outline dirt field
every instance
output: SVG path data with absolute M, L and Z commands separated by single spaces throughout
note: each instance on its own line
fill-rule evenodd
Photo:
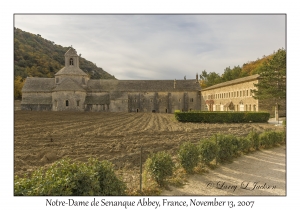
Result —
M 116 169 L 123 169 L 128 172 L 138 170 L 140 158 L 140 147 L 143 147 L 143 161 L 145 161 L 148 155 L 152 152 L 167 150 L 175 155 L 181 143 L 187 141 L 197 142 L 201 139 L 212 136 L 215 133 L 233 134 L 237 136 L 247 135 L 253 129 L 261 132 L 267 129 L 283 129 L 283 127 L 278 127 L 271 124 L 261 124 L 257 123 L 241 124 L 212 124 L 190 123 L 181 123 L 176 121 L 173 114 L 141 113 L 108 113 L 66 112 L 35 112 L 15 111 L 14 120 L 14 169 L 15 175 L 20 175 L 33 170 L 37 167 L 46 165 L 64 157 L 68 157 L 73 160 L 86 161 L 90 157 L 96 157 L 102 160 L 109 160 L 115 164 Z M 125 181 L 130 183 L 136 177 L 132 176 L 126 178 Z

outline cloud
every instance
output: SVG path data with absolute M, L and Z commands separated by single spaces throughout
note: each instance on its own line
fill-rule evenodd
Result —
M 185 75 L 189 78 L 194 78 L 196 73 L 205 69 L 209 72 L 213 71 L 221 74 L 225 68 L 229 66 L 233 67 L 261 57 L 270 54 L 280 48 L 285 47 L 285 15 L 21 15 L 15 15 L 15 26 L 28 32 L 41 34 L 45 38 L 63 46 L 73 45 L 83 57 L 95 63 L 111 74 L 115 75 L 117 79 L 168 79 L 181 78 Z

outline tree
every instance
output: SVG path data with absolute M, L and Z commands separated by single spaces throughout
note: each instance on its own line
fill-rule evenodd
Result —
M 265 62 L 260 69 L 259 74 L 259 82 L 253 85 L 258 89 L 251 91 L 254 93 L 253 98 L 261 100 L 275 100 L 275 118 L 276 116 L 276 110 L 278 110 L 278 104 L 286 99 L 286 51 L 283 49 L 279 49 L 274 55 L 273 57 Z
M 200 82 L 201 88 L 202 88 L 208 87 L 219 83 L 223 80 L 222 79 L 219 74 L 218 74 L 214 72 L 207 73 L 204 69 L 200 75 Z
M 24 84 L 24 81 L 21 76 L 17 76 L 14 81 L 14 98 L 16 99 L 20 99 L 22 97 L 22 93 L 21 91 Z

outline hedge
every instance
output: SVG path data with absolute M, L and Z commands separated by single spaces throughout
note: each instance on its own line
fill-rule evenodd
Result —
M 267 112 L 210 112 L 205 111 L 201 112 L 175 112 L 175 117 L 178 121 L 185 122 L 192 122 L 211 123 L 237 123 L 262 122 L 266 122 L 269 120 L 270 114 Z

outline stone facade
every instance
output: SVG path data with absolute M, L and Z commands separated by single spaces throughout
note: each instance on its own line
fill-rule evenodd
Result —
M 204 111 L 265 111 L 269 112 L 273 117 L 274 111 L 275 100 L 257 100 L 252 97 L 251 91 L 257 88 L 253 86 L 259 82 L 259 75 L 257 74 L 246 77 L 233 80 L 215 85 L 201 90 L 201 110 Z M 279 116 L 286 116 L 286 106 L 284 100 L 280 105 Z
M 75 50 L 72 48 L 65 53 L 65 67 L 56 73 L 54 78 L 27 78 L 22 90 L 22 95 L 21 110 L 74 111 L 86 111 L 109 112 L 145 112 L 172 113 L 176 110 L 188 111 L 191 110 L 200 110 L 200 87 L 197 75 L 195 80 L 101 80 L 95 80 L 89 79 L 88 75 L 79 68 L 79 58 Z

